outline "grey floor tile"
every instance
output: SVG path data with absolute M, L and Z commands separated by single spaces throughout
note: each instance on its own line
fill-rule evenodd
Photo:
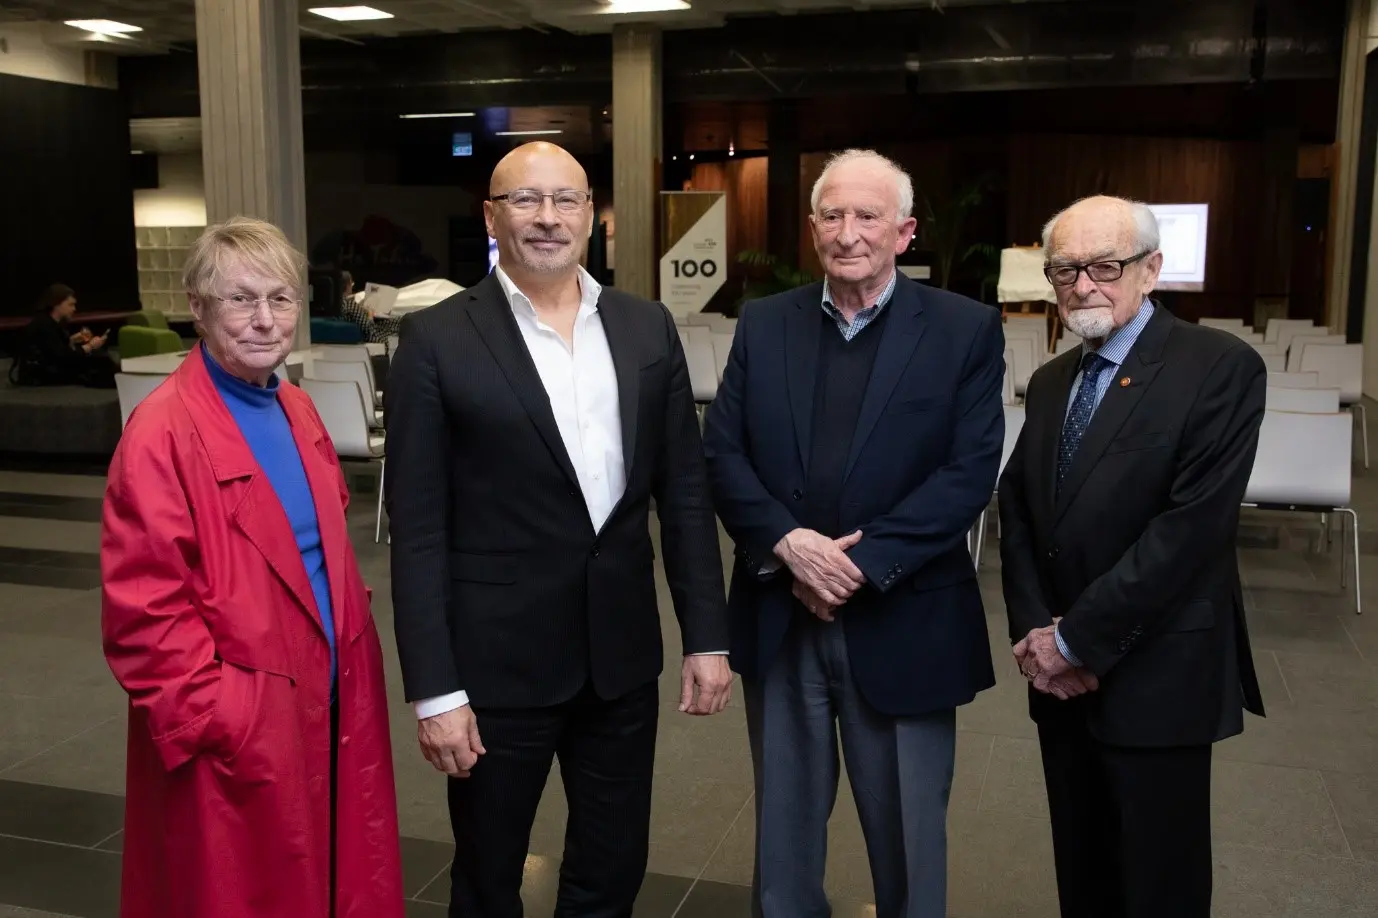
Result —
M 1244 733 L 1215 745 L 1215 759 L 1360 774 L 1372 772 L 1378 747 L 1378 718 L 1339 713 L 1322 706 L 1303 709 L 1291 705 L 1275 704 L 1268 708 L 1268 717 L 1262 718 L 1246 715 Z
M 54 551 L 99 553 L 100 548 L 100 527 L 98 522 L 77 522 L 16 518 L 6 518 L 4 525 L 0 527 L 0 545 Z
M 1351 853 L 1324 782 L 1318 771 L 1217 760 L 1212 768 L 1212 815 L 1213 837 L 1218 842 L 1261 848 L 1300 852 L 1322 856 L 1349 857 Z
M 13 517 L 84 522 L 99 522 L 101 518 L 102 500 L 98 498 L 65 497 L 7 492 L 0 492 L 0 517 Z
M 406 910 L 406 918 L 448 918 L 448 908 L 444 905 L 426 902 L 412 901 L 405 902 Z
M 1353 641 L 1341 621 L 1340 615 L 1332 613 L 1306 614 L 1281 610 L 1252 609 L 1248 614 L 1249 637 L 1254 651 L 1275 651 L 1291 653 L 1324 654 L 1358 658 L 1358 652 Z
M 1346 658 L 1324 655 L 1278 651 L 1276 657 L 1293 702 L 1303 708 L 1324 708 L 1331 715 L 1378 716 L 1378 671 L 1355 655 Z
M 404 892 L 408 898 L 415 898 L 440 877 L 447 872 L 454 855 L 454 845 L 403 836 L 401 840 L 401 850 L 404 879 Z
M 123 852 L 123 830 L 114 834 L 95 847 L 100 850 L 114 852 Z
M 120 856 L 106 852 L 0 836 L 0 901 L 27 908 L 90 918 L 115 918 L 118 908 Z
M 1362 775 L 1322 772 L 1323 780 L 1344 832 L 1345 838 L 1354 856 L 1378 863 L 1378 767 L 1374 773 Z
M 80 591 L 69 589 L 0 583 L 0 634 L 16 637 L 29 635 L 79 639 L 98 643 L 101 639 L 100 608 L 101 598 L 99 590 Z
M 46 635 L 28 635 L 23 640 L 0 641 L 0 693 L 31 694 L 73 699 L 88 699 L 120 691 L 106 663 L 98 633 L 58 637 Z
M 1294 852 L 1271 851 L 1234 845 L 1216 845 L 1215 894 L 1212 911 L 1215 918 L 1369 918 L 1378 912 L 1378 864 L 1368 861 L 1324 857 Z
M 1038 740 L 996 736 L 978 807 L 982 813 L 1001 816 L 1015 816 L 1048 819 L 1048 806 Z
M 0 918 L 73 918 L 73 916 L 67 916 L 52 912 L 21 908 L 16 906 L 0 905 Z
M 10 467 L 11 463 L 7 462 L 7 468 L 0 470 L 0 489 L 10 492 L 23 492 L 47 495 L 99 498 L 105 493 L 105 469 L 109 463 L 90 467 L 87 474 L 59 474 L 27 470 L 16 470 Z M 50 465 L 46 457 L 42 463 Z
M 949 836 L 948 897 L 950 915 L 966 918 L 1057 918 L 1058 912 L 1050 829 L 1046 820 L 983 813 L 952 825 Z
M 74 570 L 52 567 L 22 564 L 0 563 L 0 584 L 14 584 L 42 586 L 84 591 L 101 587 L 100 571 L 82 569 Z
M 28 695 L 0 693 L 0 775 L 23 761 L 44 753 L 65 742 L 118 716 L 106 707 L 77 703 L 71 697 L 63 698 L 37 697 Z
M 65 789 L 4 779 L 0 783 L 0 834 L 85 847 L 95 846 L 119 831 L 123 823 L 124 797 Z
M 699 874 L 752 793 L 753 783 L 743 709 L 730 709 L 709 717 L 696 717 L 676 712 L 662 713 L 659 729 L 653 795 L 650 871 L 660 873 L 693 877 Z
M 126 715 L 118 714 L 108 720 L 60 745 L 3 772 L 3 778 L 18 781 L 45 784 L 82 791 L 110 795 L 123 795 L 125 791 L 126 758 L 128 729 Z

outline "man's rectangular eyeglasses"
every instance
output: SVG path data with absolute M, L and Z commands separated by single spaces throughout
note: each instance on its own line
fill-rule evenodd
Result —
M 1151 250 L 1142 252 L 1126 259 L 1100 261 L 1084 264 L 1045 265 L 1044 273 L 1049 283 L 1055 286 L 1070 286 L 1075 285 L 1081 272 L 1085 271 L 1089 279 L 1095 283 L 1107 283 L 1119 280 L 1122 276 L 1126 266 L 1141 260 L 1151 254 Z
M 231 312 L 245 316 L 255 314 L 261 304 L 266 303 L 274 314 L 283 315 L 290 314 L 300 306 L 300 300 L 285 294 L 281 294 L 269 297 L 256 297 L 246 294 L 238 293 L 227 297 L 216 296 Z
M 516 211 L 534 211 L 541 207 L 545 198 L 551 198 L 557 211 L 564 213 L 577 213 L 591 198 L 591 192 L 569 189 L 560 190 L 552 193 L 544 193 L 530 189 L 517 189 L 507 193 L 490 196 L 489 201 L 506 203 L 508 207 Z

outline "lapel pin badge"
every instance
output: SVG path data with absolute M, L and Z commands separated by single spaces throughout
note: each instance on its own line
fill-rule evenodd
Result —
M 1122 387 L 1128 387 L 1132 381 L 1130 377 L 1126 376 L 1119 381 L 1119 385 Z

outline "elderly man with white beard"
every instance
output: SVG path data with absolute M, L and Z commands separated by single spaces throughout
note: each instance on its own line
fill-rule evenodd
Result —
M 1264 409 L 1267 371 L 1256 351 L 1232 335 L 1179 320 L 1149 299 L 1163 262 L 1156 219 L 1145 205 L 1107 196 L 1080 201 L 1053 218 L 1044 230 L 1045 274 L 1055 290 L 1062 320 L 1085 344 L 1044 365 L 1028 383 L 1025 426 L 999 483 L 1002 575 L 1014 656 L 1030 684 L 1030 712 L 1038 727 L 1049 805 L 1062 918 L 1208 918 L 1212 886 L 1210 786 L 1211 744 L 1243 731 L 1243 709 L 1263 713 L 1247 635 L 1235 548 L 1239 508 L 1251 471 Z

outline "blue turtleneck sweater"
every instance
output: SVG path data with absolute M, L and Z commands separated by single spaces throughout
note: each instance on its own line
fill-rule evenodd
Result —
M 272 377 L 266 387 L 259 387 L 233 376 L 217 364 L 203 346 L 202 353 L 213 381 L 257 462 L 268 478 L 285 512 L 307 573 L 330 649 L 330 674 L 333 698 L 336 675 L 336 640 L 328 576 L 313 498 L 302 461 L 284 410 L 278 399 L 278 377 Z

